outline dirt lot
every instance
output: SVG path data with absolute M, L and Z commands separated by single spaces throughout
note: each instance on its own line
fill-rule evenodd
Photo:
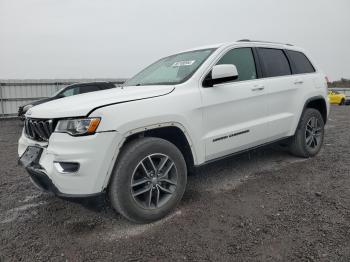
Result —
M 100 261 L 104 260 L 125 261 L 271 261 L 350 261 L 350 107 L 333 107 L 327 127 L 324 148 L 318 156 L 312 159 L 297 159 L 274 147 L 264 148 L 227 159 L 201 168 L 196 175 L 189 177 L 188 189 L 182 202 L 175 212 L 162 221 L 147 225 L 137 225 L 129 223 L 107 207 L 101 210 L 88 209 L 78 204 L 67 202 L 38 191 L 30 182 L 25 171 L 17 165 L 17 141 L 21 128 L 19 121 L 0 121 L 0 261 L 31 261 L 35 260 L 72 261 Z

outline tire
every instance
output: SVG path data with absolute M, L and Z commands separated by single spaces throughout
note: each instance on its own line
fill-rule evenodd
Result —
M 289 148 L 290 153 L 296 156 L 306 158 L 315 156 L 320 150 L 322 146 L 324 137 L 324 122 L 322 117 L 319 111 L 315 109 L 311 108 L 307 108 L 303 113 L 299 122 L 295 135 L 291 138 Z M 317 126 L 313 128 L 312 125 Z M 314 120 L 316 122 L 311 122 Z
M 181 200 L 185 190 L 187 182 L 187 172 L 186 163 L 183 156 L 178 148 L 171 143 L 163 139 L 150 137 L 135 139 L 125 146 L 117 160 L 109 186 L 109 196 L 112 207 L 123 216 L 129 220 L 138 223 L 149 223 L 163 218 L 173 210 Z M 139 192 L 146 191 L 143 193 Z
M 341 106 L 345 104 L 345 100 L 343 98 L 339 104 Z

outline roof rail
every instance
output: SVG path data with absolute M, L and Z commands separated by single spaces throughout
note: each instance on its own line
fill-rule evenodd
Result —
M 238 42 L 254 42 L 263 43 L 276 44 L 280 44 L 284 45 L 293 46 L 292 44 L 286 43 L 272 42 L 268 41 L 254 40 L 246 39 L 242 39 L 237 41 Z

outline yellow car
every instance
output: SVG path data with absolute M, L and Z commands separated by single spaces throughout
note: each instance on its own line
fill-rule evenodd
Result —
M 336 91 L 329 91 L 328 93 L 328 97 L 331 104 L 343 105 L 345 104 L 346 96 L 345 94 L 340 93 Z

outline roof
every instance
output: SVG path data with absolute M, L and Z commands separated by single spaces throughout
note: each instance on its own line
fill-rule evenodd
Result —
M 286 49 L 303 51 L 302 49 L 288 43 L 282 43 L 266 41 L 255 40 L 244 39 L 234 42 L 221 43 L 210 45 L 202 46 L 194 48 L 189 49 L 182 52 L 194 51 L 197 50 L 215 48 L 225 47 L 235 45 L 242 45 L 251 44 L 251 46 L 265 46 L 282 48 Z
M 282 45 L 293 46 L 292 44 L 286 43 L 273 42 L 269 41 L 254 40 L 246 39 L 243 39 L 236 41 L 241 43 L 242 42 L 253 43 L 257 43 L 272 44 Z

